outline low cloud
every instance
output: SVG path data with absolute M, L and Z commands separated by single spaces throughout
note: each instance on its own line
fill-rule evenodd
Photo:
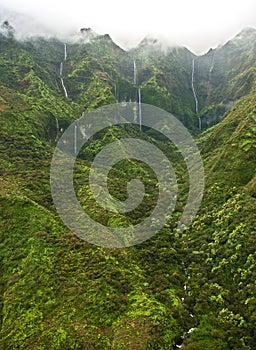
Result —
M 6 20 L 15 28 L 15 34 L 18 39 L 24 39 L 35 36 L 49 37 L 54 36 L 64 41 L 78 40 L 87 40 L 85 35 L 81 39 L 80 28 L 90 28 L 99 34 L 109 34 L 116 44 L 125 49 L 129 49 L 136 46 L 146 37 L 157 38 L 158 42 L 164 48 L 172 46 L 184 46 L 196 54 L 201 54 L 224 43 L 234 36 L 245 27 L 256 25 L 256 5 L 255 0 L 244 0 L 243 2 L 235 0 L 228 5 L 228 1 L 216 0 L 209 9 L 204 0 L 196 0 L 190 3 L 183 0 L 171 1 L 159 0 L 158 4 L 153 5 L 143 1 L 139 2 L 132 0 L 124 7 L 114 0 L 104 3 L 97 0 L 93 3 L 77 0 L 67 3 L 57 0 L 53 2 L 49 0 L 33 2 L 29 0 L 20 1 L 14 0 L 1 0 L 3 5 L 0 5 L 0 23 Z

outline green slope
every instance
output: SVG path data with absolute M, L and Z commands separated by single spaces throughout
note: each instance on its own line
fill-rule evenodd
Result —
M 184 343 L 184 349 L 253 349 L 256 343 L 255 332 L 255 295 L 256 291 L 255 280 L 255 251 L 254 247 L 256 234 L 255 197 L 255 175 L 256 165 L 255 161 L 256 95 L 251 94 L 237 102 L 224 120 L 200 139 L 205 161 L 207 186 L 201 212 L 184 239 L 185 249 L 189 252 L 186 264 L 191 277 L 188 281 L 188 300 L 198 318 L 198 327 Z
M 1 156 L 0 173 L 0 260 L 0 291 L 1 309 L 0 350 L 17 349 L 175 349 L 175 344 L 182 342 L 182 335 L 194 326 L 193 331 L 185 336 L 182 349 L 254 349 L 256 345 L 255 324 L 256 311 L 255 260 L 255 200 L 256 196 L 255 165 L 256 98 L 255 93 L 255 52 L 246 43 L 240 49 L 240 55 L 231 60 L 237 49 L 228 43 L 218 54 L 218 74 L 213 78 L 211 96 L 207 96 L 208 75 L 212 52 L 197 60 L 197 69 L 201 68 L 197 81 L 201 108 L 207 107 L 216 116 L 216 108 L 231 100 L 238 100 L 220 123 L 201 134 L 197 139 L 205 164 L 206 188 L 201 210 L 189 230 L 180 235 L 175 229 L 186 200 L 186 171 L 180 155 L 163 137 L 147 131 L 141 134 L 135 126 L 128 130 L 113 128 L 94 138 L 92 143 L 80 154 L 75 173 L 76 189 L 83 205 L 94 217 L 115 227 L 138 220 L 139 211 L 127 216 L 109 215 L 93 205 L 85 180 L 91 161 L 97 152 L 108 142 L 124 136 L 139 136 L 154 143 L 166 153 L 174 165 L 181 191 L 173 218 L 154 238 L 134 247 L 123 249 L 103 249 L 80 240 L 64 226 L 55 211 L 50 194 L 49 172 L 54 146 L 65 128 L 82 113 L 111 102 L 135 99 L 138 87 L 133 87 L 133 59 L 137 61 L 139 83 L 144 101 L 176 113 L 193 131 L 197 122 L 190 79 L 193 55 L 185 49 L 172 50 L 164 55 L 146 52 L 144 46 L 127 54 L 113 43 L 108 36 L 97 36 L 91 42 L 67 43 L 68 56 L 64 64 L 63 77 L 70 97 L 66 99 L 61 88 L 59 69 L 64 56 L 64 43 L 57 40 L 37 38 L 20 44 L 11 36 L 0 35 L 0 152 Z M 110 186 L 112 193 L 118 198 L 125 198 L 127 181 L 143 172 L 152 193 L 155 186 L 150 170 L 135 162 L 119 164 L 111 173 Z M 221 69 L 228 51 L 230 57 L 224 73 Z M 148 211 L 155 199 L 154 194 L 146 204 Z

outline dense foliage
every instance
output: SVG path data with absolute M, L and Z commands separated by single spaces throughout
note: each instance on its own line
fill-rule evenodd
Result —
M 172 49 L 161 52 L 145 42 L 131 52 L 125 52 L 113 43 L 109 36 L 94 36 L 88 41 L 86 29 L 79 42 L 67 44 L 67 58 L 64 57 L 64 44 L 56 39 L 35 38 L 24 42 L 16 42 L 11 25 L 5 22 L 0 39 L 0 216 L 0 350 L 27 349 L 78 349 L 161 349 L 166 350 L 179 348 L 193 350 L 239 349 L 252 350 L 256 348 L 256 274 L 255 265 L 256 219 L 255 215 L 256 187 L 255 172 L 256 152 L 255 31 L 244 31 L 237 45 L 237 38 L 221 47 L 197 58 L 185 48 Z M 107 142 L 129 135 L 149 139 L 165 152 L 173 163 L 178 180 L 180 193 L 172 220 L 153 238 L 137 246 L 124 249 L 103 249 L 80 240 L 63 225 L 54 208 L 50 192 L 49 175 L 50 164 L 55 144 L 65 128 L 83 113 L 109 103 L 137 100 L 138 87 L 141 88 L 143 102 L 158 106 L 174 114 L 194 133 L 198 134 L 191 80 L 192 59 L 196 68 L 195 81 L 204 131 L 196 137 L 204 160 L 206 187 L 201 208 L 190 229 L 181 234 L 175 229 L 186 201 L 188 182 L 184 160 L 174 146 L 162 137 L 147 130 L 111 128 L 93 140 L 81 153 L 75 167 L 75 188 L 83 206 L 95 219 L 115 228 L 139 221 L 140 211 L 135 211 L 130 215 L 110 215 L 95 205 L 86 181 L 91 160 Z M 149 168 L 139 162 L 119 163 L 110 174 L 110 191 L 120 199 L 125 198 L 127 181 L 142 174 L 149 193 L 147 200 L 141 210 L 145 214 L 155 203 L 156 180 Z M 137 64 L 137 86 L 134 85 L 134 59 Z M 61 76 L 68 91 L 68 99 L 64 94 Z M 59 69 L 62 61 L 63 65 L 62 76 Z

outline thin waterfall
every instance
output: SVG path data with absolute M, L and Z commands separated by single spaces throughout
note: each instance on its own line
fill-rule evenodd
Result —
M 63 60 L 60 64 L 60 78 L 61 82 L 65 97 L 68 98 L 68 95 L 67 90 L 65 86 L 64 81 L 62 75 L 63 77 Z M 67 57 L 67 47 L 65 43 L 64 45 L 64 61 L 66 61 Z
M 75 125 L 74 128 L 74 154 L 76 157 L 77 153 L 77 125 Z
M 66 88 L 64 84 L 63 78 L 61 76 L 61 82 L 65 97 L 68 98 L 68 94 Z
M 142 117 L 141 100 L 141 90 L 139 86 L 138 91 L 138 110 L 139 124 L 140 132 L 142 129 Z M 134 86 L 137 87 L 137 69 L 136 62 L 135 59 L 133 63 L 134 69 Z
M 215 62 L 215 52 L 214 50 L 212 57 L 211 64 L 209 70 L 208 80 L 207 93 L 206 104 L 209 104 L 210 102 L 212 86 L 212 72 L 214 68 Z
M 63 72 L 63 62 L 61 62 L 60 65 L 60 76 L 62 76 Z
M 136 62 L 134 59 L 134 86 L 138 85 L 137 84 L 137 73 Z
M 194 325 L 185 332 L 183 334 L 178 341 L 175 346 L 175 349 L 182 349 L 183 347 L 183 343 L 185 339 L 186 338 L 195 330 L 198 325 L 198 324 L 195 318 L 195 320 Z M 185 283 L 183 286 L 183 297 L 181 298 L 182 302 L 185 302 L 185 298 L 187 294 L 187 290 L 188 290 L 186 282 Z M 187 270 L 185 266 L 184 267 L 184 271 L 187 278 L 189 280 L 191 277 Z M 189 315 L 193 320 L 195 317 L 195 316 L 190 310 Z
M 195 102 L 195 110 L 197 116 L 198 114 L 198 110 L 199 112 L 198 105 L 198 101 L 194 85 L 195 68 L 195 61 L 193 58 L 192 64 L 192 68 L 191 85 L 192 89 Z M 201 130 L 201 119 L 202 118 L 198 117 L 199 121 L 199 130 Z
M 116 83 L 114 83 L 114 92 L 116 101 L 118 102 L 117 89 Z
M 195 103 L 195 111 L 197 115 L 198 113 L 198 101 L 196 93 L 194 86 L 194 82 L 195 68 L 195 61 L 193 58 L 192 65 L 192 80 L 191 84 L 194 97 Z
M 56 127 L 57 134 L 59 131 L 59 122 L 57 117 L 55 117 Z
M 141 102 L 141 90 L 139 87 L 138 92 L 138 96 L 139 112 L 139 122 L 140 132 L 142 129 L 142 117 Z
M 202 130 L 202 126 L 201 117 L 198 117 L 199 128 L 200 132 Z
M 64 44 L 64 61 L 66 61 L 67 57 L 67 46 L 68 45 Z
M 55 116 L 56 129 L 56 133 L 55 142 L 56 142 L 58 138 L 58 134 L 60 129 L 59 126 L 59 122 L 57 117 Z
M 211 65 L 209 71 L 209 76 L 211 74 L 214 68 L 215 62 L 215 50 L 212 56 L 212 58 Z

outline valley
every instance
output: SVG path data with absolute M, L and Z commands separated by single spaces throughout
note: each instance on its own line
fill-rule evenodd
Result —
M 198 57 L 184 47 L 169 47 L 162 52 L 157 44 L 145 38 L 136 48 L 126 51 L 115 44 L 109 35 L 97 35 L 88 28 L 81 29 L 77 40 L 63 42 L 56 38 L 36 37 L 21 41 L 15 38 L 15 29 L 7 21 L 0 35 L 0 213 L 0 349 L 95 350 L 149 349 L 160 350 L 180 349 L 185 350 L 252 350 L 256 348 L 256 268 L 256 212 L 256 29 L 246 29 L 227 43 Z M 58 215 L 53 202 L 50 185 L 50 168 L 55 146 L 67 128 L 82 116 L 104 106 L 117 103 L 126 104 L 137 102 L 136 116 L 140 123 L 123 126 L 117 125 L 104 129 L 90 138 L 78 155 L 74 170 L 74 189 L 83 208 L 93 220 L 110 227 L 128 227 L 138 223 L 152 212 L 158 197 L 158 181 L 154 172 L 141 161 L 134 159 L 117 163 L 109 175 L 108 188 L 114 198 L 123 201 L 127 199 L 128 183 L 132 178 L 141 179 L 147 192 L 141 205 L 131 212 L 122 214 L 109 211 L 97 204 L 89 187 L 89 171 L 94 158 L 107 144 L 123 138 L 140 138 L 157 146 L 172 164 L 176 176 L 179 191 L 172 217 L 156 235 L 140 244 L 124 248 L 106 248 L 91 244 L 79 238 L 66 227 Z M 153 105 L 173 114 L 191 133 L 200 151 L 204 166 L 205 191 L 200 208 L 190 227 L 181 232 L 177 228 L 188 198 L 189 180 L 188 169 L 180 151 L 164 134 L 144 127 L 143 104 Z M 74 154 L 77 154 L 77 136 L 88 133 L 91 126 L 86 129 L 74 128 Z

